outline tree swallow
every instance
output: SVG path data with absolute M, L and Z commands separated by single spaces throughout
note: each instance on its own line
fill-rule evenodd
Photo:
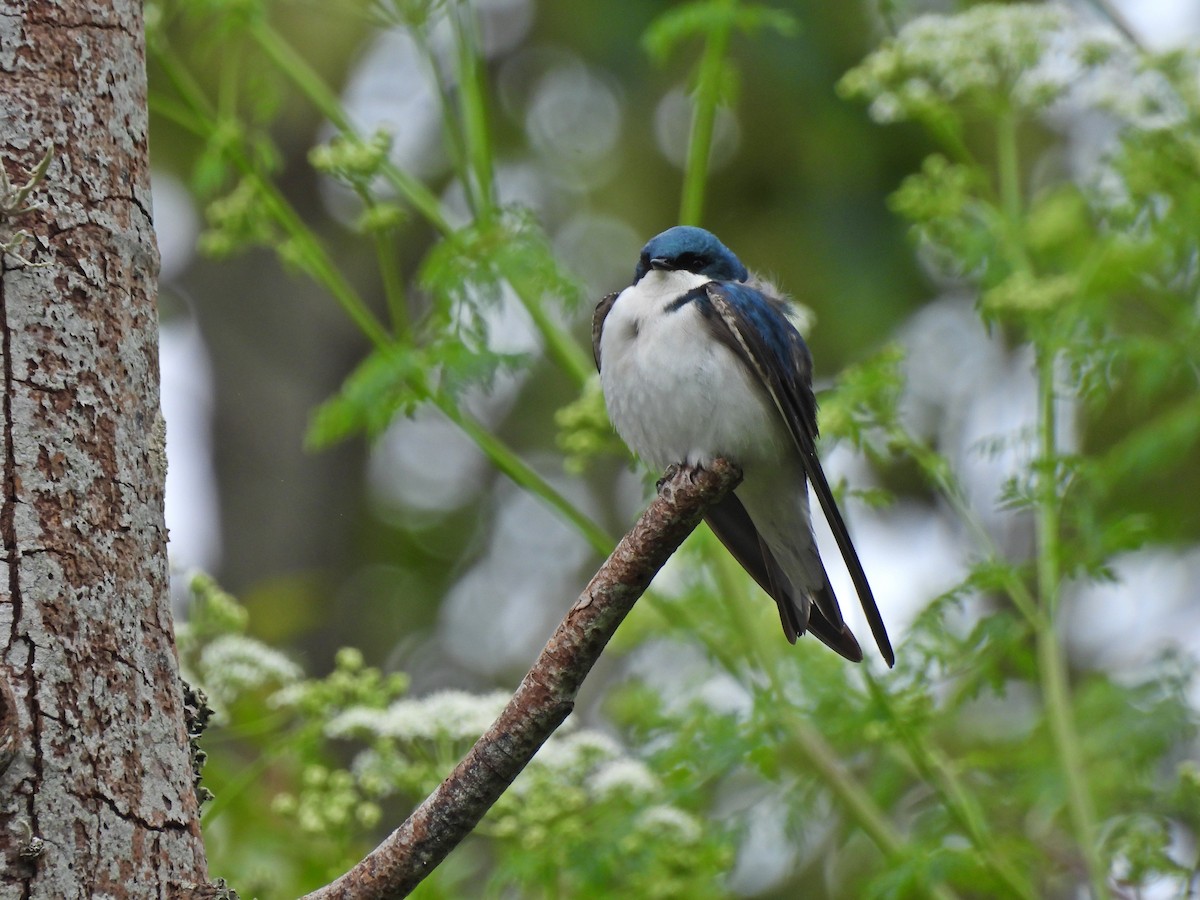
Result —
M 811 524 L 808 489 L 811 484 L 839 547 L 882 656 L 894 666 L 893 650 L 862 566 L 816 454 L 817 422 L 810 353 L 773 287 L 751 275 L 737 257 L 708 230 L 678 225 L 654 237 L 643 247 L 632 285 L 599 301 L 593 321 L 593 346 L 610 420 L 626 444 L 650 467 L 704 466 L 720 456 L 742 468 L 743 480 L 736 490 L 708 512 L 705 519 L 719 540 L 777 604 L 785 636 L 792 643 L 807 630 L 846 659 L 861 662 L 863 651 L 845 623 L 819 554 Z

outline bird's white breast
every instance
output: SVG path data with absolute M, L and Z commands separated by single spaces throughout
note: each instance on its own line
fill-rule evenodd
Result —
M 762 464 L 777 464 L 790 454 L 790 441 L 780 416 L 766 392 L 732 351 L 713 337 L 694 302 L 669 311 L 670 304 L 686 292 L 708 282 L 705 277 L 681 271 L 652 271 L 618 296 L 605 321 L 601 341 L 601 379 L 610 419 L 623 440 L 652 468 L 661 470 L 674 463 L 705 464 L 720 455 L 746 468 Z

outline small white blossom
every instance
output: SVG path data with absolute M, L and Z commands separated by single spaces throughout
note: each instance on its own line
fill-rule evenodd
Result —
M 269 685 L 289 684 L 300 679 L 303 673 L 299 666 L 278 651 L 254 639 L 241 635 L 225 635 L 214 640 L 201 651 L 197 665 L 200 682 L 211 698 L 225 704 L 232 702 L 241 693 Z
M 604 764 L 591 775 L 587 782 L 588 787 L 594 798 L 603 799 L 614 794 L 644 796 L 653 793 L 658 787 L 658 782 L 648 767 L 640 761 L 632 758 L 620 758 Z
M 286 685 L 273 693 L 267 700 L 268 706 L 277 709 L 285 709 L 293 707 L 309 693 L 309 686 L 302 682 L 295 682 Z
M 672 831 L 680 843 L 694 843 L 702 837 L 702 827 L 695 817 L 676 807 L 667 805 L 657 805 L 646 810 L 638 817 L 637 824 L 641 830 L 651 832 Z
M 383 757 L 373 749 L 366 749 L 354 756 L 350 769 L 362 791 L 369 796 L 383 796 L 391 792 L 397 777 L 395 757 Z
M 474 741 L 482 735 L 502 711 L 511 697 L 503 692 L 475 695 L 461 691 L 442 691 L 417 699 L 399 700 L 383 710 L 359 707 L 350 709 L 333 719 L 326 727 L 326 734 L 331 737 L 345 737 L 364 734 L 407 741 L 441 739 Z
M 623 750 L 616 741 L 601 732 L 586 729 L 562 738 L 556 736 L 547 741 L 539 750 L 534 759 L 534 764 L 553 771 L 568 772 L 585 772 L 602 762 L 620 757 Z
M 589 729 L 585 729 L 567 737 L 565 742 L 569 744 L 577 753 L 592 759 L 603 759 L 615 757 L 622 753 L 622 747 L 615 739 L 600 731 Z
M 1080 84 L 1080 101 L 1109 113 L 1122 123 L 1144 131 L 1159 131 L 1173 129 L 1185 123 L 1188 115 L 1187 104 L 1161 72 L 1140 68 L 1131 60 L 1122 60 L 1095 72 L 1094 77 Z

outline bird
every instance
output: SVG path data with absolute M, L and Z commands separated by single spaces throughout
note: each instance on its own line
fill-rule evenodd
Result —
M 850 662 L 862 662 L 863 651 L 844 619 L 817 547 L 810 514 L 810 485 L 829 524 L 879 650 L 890 668 L 895 663 L 894 652 L 868 581 L 817 455 L 817 405 L 812 386 L 813 362 L 807 345 L 790 318 L 787 302 L 775 287 L 750 273 L 737 256 L 709 230 L 680 224 L 652 237 L 642 249 L 631 285 L 600 300 L 593 316 L 593 352 L 610 421 L 630 450 L 656 471 L 704 467 L 720 456 L 741 468 L 743 478 L 734 491 L 708 510 L 704 519 L 721 543 L 776 603 L 785 636 L 792 644 L 807 631 Z

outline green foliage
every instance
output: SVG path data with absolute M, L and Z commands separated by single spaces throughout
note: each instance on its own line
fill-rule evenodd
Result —
M 480 311 L 498 303 L 506 286 L 532 297 L 555 296 L 564 301 L 576 301 L 580 295 L 578 284 L 558 265 L 540 227 L 528 212 L 517 208 L 508 208 L 486 219 L 476 221 L 450 234 L 431 251 L 422 268 L 421 284 L 437 298 L 443 325 L 456 328 L 469 338 L 481 339 L 487 337 Z
M 398 414 L 409 415 L 439 391 L 454 399 L 469 385 L 489 386 L 500 368 L 514 368 L 524 360 L 520 355 L 492 353 L 485 348 L 474 349 L 443 332 L 421 346 L 411 347 L 397 345 L 373 351 L 347 379 L 339 393 L 321 405 L 314 413 L 307 437 L 309 447 L 320 448 L 359 434 L 373 438 L 381 435 Z
M 376 131 L 368 140 L 362 140 L 355 134 L 335 136 L 328 144 L 315 146 L 309 153 L 309 161 L 315 170 L 335 176 L 340 182 L 364 193 L 370 189 L 371 181 L 382 174 L 391 148 L 392 140 L 390 133 L 381 129 Z
M 615 434 L 608 420 L 603 394 L 598 375 L 594 375 L 585 382 L 580 397 L 557 411 L 555 415 L 555 423 L 558 429 L 557 443 L 564 455 L 564 465 L 567 471 L 577 475 L 583 473 L 591 459 L 602 456 L 628 456 L 628 452 Z
M 836 390 L 820 397 L 820 429 L 825 438 L 850 440 L 857 448 L 864 449 L 869 445 L 868 434 L 883 425 L 892 430 L 897 429 L 896 412 L 903 386 L 901 367 L 903 360 L 903 349 L 896 344 L 884 348 L 869 360 L 846 369 L 841 376 Z
M 1200 103 L 1193 55 L 1148 56 L 1059 5 L 965 4 L 960 14 L 914 18 L 840 82 L 843 95 L 864 101 L 879 122 L 916 121 L 937 146 L 890 198 L 934 278 L 974 297 L 982 322 L 1035 360 L 1039 418 L 1034 426 L 981 442 L 980 455 L 1020 448 L 1026 461 L 989 503 L 1011 512 L 1012 540 L 998 541 L 960 482 L 956 458 L 908 425 L 903 351 L 890 344 L 850 366 L 820 398 L 823 441 L 846 441 L 871 461 L 880 483 L 850 496 L 880 505 L 895 501 L 939 509 L 966 548 L 958 580 L 914 615 L 892 671 L 850 667 L 806 638 L 796 649 L 781 641 L 776 614 L 707 532 L 692 537 L 608 651 L 630 665 L 603 705 L 617 738 L 570 727 L 554 737 L 475 833 L 420 889 L 424 896 L 722 896 L 757 805 L 776 805 L 795 864 L 780 889 L 820 897 L 1013 897 L 1134 895 L 1159 877 L 1184 890 L 1198 865 L 1179 851 L 1200 833 L 1200 772 L 1193 763 L 1197 717 L 1188 702 L 1192 667 L 1166 653 L 1121 676 L 1070 665 L 1061 628 L 1075 588 L 1112 575 L 1122 555 L 1154 542 L 1185 546 L 1200 534 L 1187 476 L 1200 445 L 1200 323 L 1196 299 L 1200 290 Z M 503 206 L 495 198 L 485 76 L 465 3 L 380 1 L 371 14 L 424 40 L 439 21 L 454 32 L 451 57 L 427 62 L 440 73 L 448 150 L 470 214 L 453 225 L 435 192 L 389 160 L 390 134 L 359 135 L 322 82 L 270 27 L 270 5 L 221 3 L 219 31 L 257 49 L 260 63 L 297 88 L 339 132 L 308 156 L 314 168 L 354 191 L 364 209 L 353 229 L 373 241 L 387 298 L 386 314 L 366 302 L 278 189 L 279 154 L 263 135 L 268 104 L 209 102 L 172 47 L 172 8 L 157 9 L 151 45 L 170 87 L 155 109 L 198 135 L 195 185 L 210 201 L 206 249 L 219 255 L 263 245 L 327 288 L 374 344 L 338 393 L 314 414 L 311 444 L 379 434 L 396 418 L 432 402 L 522 488 L 544 499 L 603 551 L 606 536 L 461 409 L 463 392 L 528 361 L 499 349 L 487 326 L 498 305 L 515 296 L 536 326 L 551 363 L 580 394 L 555 417 L 565 463 L 575 471 L 616 446 L 587 350 L 547 312 L 547 300 L 569 312 L 580 294 L 532 213 Z M 204 819 L 213 867 L 268 895 L 295 894 L 338 874 L 442 778 L 502 705 L 505 696 L 444 693 L 410 699 L 404 676 L 382 674 L 345 650 L 328 677 L 316 680 L 251 636 L 244 611 L 209 579 L 199 578 L 179 646 L 186 670 L 218 707 L 205 777 L 217 794 Z M 642 44 L 658 60 L 702 38 L 681 219 L 699 220 L 716 106 L 734 101 L 730 34 L 795 33 L 789 12 L 715 0 L 670 8 L 649 27 Z M 1040 160 L 1064 107 L 1108 115 L 1119 133 L 1096 170 L 1076 180 Z M 394 259 L 416 224 L 438 236 L 406 279 Z M 638 674 L 640 658 L 681 659 L 668 690 Z M 1060 419 L 1070 414 L 1079 441 L 1067 444 Z
M 791 13 L 778 8 L 761 5 L 732 3 L 727 0 L 694 0 L 663 12 L 653 22 L 642 36 L 642 46 L 657 62 L 664 62 L 683 43 L 689 39 L 708 36 L 718 31 L 733 28 L 751 37 L 764 30 L 773 31 L 784 36 L 795 35 L 799 23 Z
M 249 246 L 277 246 L 283 243 L 279 228 L 262 201 L 258 186 L 253 179 L 242 179 L 228 193 L 213 200 L 206 211 L 209 228 L 200 238 L 200 247 L 203 252 L 216 258 L 227 257 Z M 207 173 L 197 172 L 197 184 L 208 183 L 211 179 Z M 219 179 L 223 173 L 218 173 L 214 178 Z
M 375 350 L 349 377 L 340 392 L 316 411 L 308 435 L 309 446 L 321 447 L 358 434 L 378 437 L 398 414 L 409 415 L 438 393 L 454 403 L 464 390 L 473 386 L 489 387 L 500 369 L 514 370 L 528 361 L 522 354 L 500 353 L 490 350 L 488 315 L 502 302 L 506 291 L 519 291 L 532 304 L 541 304 L 541 297 L 577 298 L 579 289 L 555 261 L 540 229 L 527 214 L 513 208 L 485 221 L 475 222 L 450 234 L 431 250 L 421 270 L 421 284 L 432 301 L 432 308 L 420 326 L 421 340 L 397 342 Z M 369 153 L 358 157 L 366 166 L 366 173 L 358 177 L 369 177 L 377 167 Z M 344 167 L 346 163 L 328 162 L 330 166 Z
M 1053 620 L 1062 576 L 1082 572 L 1103 578 L 1115 553 L 1137 548 L 1151 534 L 1139 517 L 1100 508 L 1116 473 L 1106 459 L 1066 453 L 1057 445 L 1056 407 L 1064 386 L 1059 360 L 1078 374 L 1078 395 L 1098 402 L 1123 383 L 1146 382 L 1133 361 L 1152 343 L 1182 364 L 1181 354 L 1195 361 L 1197 348 L 1157 331 L 1158 324 L 1128 313 L 1141 305 L 1146 283 L 1172 283 L 1172 299 L 1156 305 L 1159 316 L 1172 309 L 1176 328 L 1189 335 L 1195 328 L 1195 312 L 1178 303 L 1179 278 L 1157 273 L 1175 236 L 1154 227 L 1155 208 L 1191 203 L 1196 183 L 1172 182 L 1177 196 L 1141 194 L 1135 181 L 1122 178 L 1127 158 L 1171 123 L 1171 146 L 1193 140 L 1183 123 L 1196 118 L 1183 88 L 1171 84 L 1167 68 L 1139 58 L 1112 33 L 1086 27 L 1063 8 L 984 4 L 955 17 L 926 16 L 911 23 L 842 82 L 843 92 L 868 99 L 880 120 L 914 119 L 928 126 L 958 161 L 935 155 L 894 195 L 893 208 L 913 223 L 913 235 L 939 270 L 978 289 L 980 315 L 1032 344 L 1039 359 L 1040 420 L 1034 443 L 1039 453 L 1027 470 L 1007 482 L 996 503 L 1033 514 L 1039 537 L 1035 594 L 1022 587 L 1028 576 L 992 558 L 963 585 L 987 576 L 1022 612 L 1024 623 L 1002 608 L 982 618 L 972 631 L 973 661 L 991 660 L 960 683 L 959 697 L 974 700 L 984 683 L 998 691 L 1017 671 L 1040 691 L 1046 705 L 1042 743 L 1027 744 L 1018 771 L 1043 773 L 1039 794 L 1009 793 L 1008 799 L 1066 810 L 1095 895 L 1105 896 L 1114 858 L 1141 877 L 1164 870 L 1153 840 L 1137 843 L 1140 862 L 1102 853 L 1098 818 L 1146 801 L 1129 796 L 1126 751 L 1121 753 L 1124 778 L 1101 765 L 1116 749 L 1103 749 L 1101 721 L 1118 721 L 1139 705 L 1132 690 L 1093 675 L 1071 703 Z M 1089 101 L 1124 119 L 1120 140 L 1104 164 L 1109 185 L 1063 183 L 1028 191 L 1018 160 L 1022 132 L 1088 81 L 1113 85 L 1126 73 L 1132 80 L 1110 93 L 1093 93 Z M 1179 695 L 1165 704 L 1178 718 L 1149 729 L 1145 758 L 1161 760 L 1168 746 L 1191 734 L 1193 723 Z M 930 478 L 959 507 L 963 502 L 948 469 L 915 452 Z M 1168 460 L 1169 442 L 1153 439 L 1145 464 L 1157 470 Z M 970 147 L 990 131 L 994 146 L 994 169 Z M 1020 638 L 1031 629 L 1039 646 L 1038 665 L 1031 667 Z M 992 867 L 1013 892 L 1029 894 L 1004 875 L 1012 868 L 998 859 Z M 929 645 L 929 660 L 962 658 L 935 642 Z M 915 451 L 917 443 L 893 432 L 891 446 Z M 1114 704 L 1099 714 L 1088 705 L 1102 696 Z M 970 829 L 980 853 L 988 846 L 978 829 Z M 959 809 L 955 791 L 947 789 L 948 808 Z M 1185 239 L 1190 254 L 1196 251 L 1194 236 Z M 1152 683 L 1158 691 L 1165 683 L 1161 674 Z M 997 761 L 987 766 L 998 777 Z
M 889 200 L 892 210 L 912 223 L 912 235 L 938 268 L 956 277 L 962 277 L 997 265 L 993 255 L 996 251 L 995 235 L 1000 225 L 991 206 L 978 198 L 987 188 L 979 167 L 952 163 L 939 153 L 925 159 L 921 172 L 908 176 Z

